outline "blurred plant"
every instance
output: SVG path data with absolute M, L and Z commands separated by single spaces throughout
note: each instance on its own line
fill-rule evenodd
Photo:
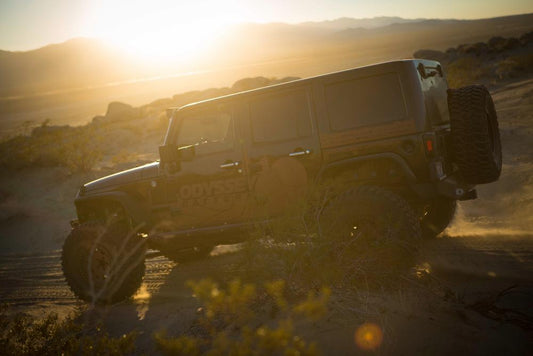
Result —
M 204 305 L 200 310 L 201 314 L 190 335 L 182 335 L 176 338 L 169 337 L 164 330 L 154 335 L 157 347 L 166 355 L 197 355 L 201 354 L 218 355 L 270 355 L 274 354 L 297 355 L 316 355 L 318 351 L 314 343 L 308 343 L 295 334 L 294 324 L 301 319 L 316 321 L 326 314 L 330 290 L 324 287 L 317 293 L 310 293 L 304 301 L 292 305 L 285 296 L 285 281 L 279 280 L 265 283 L 264 288 L 259 289 L 255 284 L 243 283 L 237 279 L 230 282 L 225 289 L 209 279 L 204 279 L 197 282 L 188 282 L 194 294 Z M 270 310 L 270 317 L 277 317 L 268 323 L 263 322 L 260 310 Z

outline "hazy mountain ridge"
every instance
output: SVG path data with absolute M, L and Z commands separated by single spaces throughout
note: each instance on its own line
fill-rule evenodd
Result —
M 354 35 L 359 35 L 363 34 L 376 36 L 386 34 L 397 35 L 411 32 L 423 34 L 424 31 L 439 31 L 441 36 L 448 33 L 460 34 L 467 30 L 469 35 L 481 34 L 489 32 L 499 32 L 504 33 L 507 31 L 517 31 L 517 33 L 523 33 L 532 28 L 533 14 L 520 15 L 474 20 L 444 19 L 421 19 L 417 21 L 402 23 L 393 23 L 370 30 L 362 28 L 349 28 L 333 33 L 330 38 L 345 38 Z
M 18 52 L 3 51 L 0 55 L 0 76 L 3 80 L 0 84 L 0 96 L 7 96 L 32 93 L 47 90 L 55 90 L 63 88 L 102 84 L 128 76 L 132 75 L 133 62 L 120 53 L 97 39 L 77 38 L 62 43 L 50 45 L 30 51 Z
M 363 18 L 358 19 L 354 18 L 344 17 L 332 20 L 313 22 L 314 21 L 300 23 L 297 25 L 303 26 L 312 27 L 335 30 L 340 30 L 350 28 L 364 28 L 369 29 L 386 26 L 396 23 L 400 24 L 403 23 L 407 23 L 423 21 L 425 19 L 406 19 L 399 17 L 395 17 L 381 16 L 383 17 Z
M 101 85 L 151 76 L 160 76 L 207 68 L 215 70 L 236 66 L 244 66 L 271 61 L 285 61 L 297 58 L 327 59 L 333 66 L 323 69 L 328 71 L 346 68 L 344 62 L 336 64 L 334 56 L 340 55 L 346 57 L 351 53 L 356 54 L 347 66 L 367 64 L 363 58 L 373 58 L 379 61 L 391 58 L 406 58 L 419 48 L 432 48 L 443 50 L 454 44 L 470 41 L 484 41 L 493 36 L 517 36 L 533 29 L 533 14 L 526 14 L 479 20 L 442 20 L 420 19 L 413 20 L 390 17 L 370 19 L 358 19 L 342 18 L 329 21 L 294 24 L 277 23 L 259 24 L 245 24 L 237 26 L 225 36 L 221 36 L 214 47 L 203 59 L 186 68 L 177 64 L 163 69 L 159 66 L 143 66 L 108 46 L 94 39 L 76 39 L 26 52 L 16 52 L 0 51 L 0 97 L 9 97 Z M 302 76 L 316 74 L 284 70 L 266 74 L 281 75 L 296 74 Z

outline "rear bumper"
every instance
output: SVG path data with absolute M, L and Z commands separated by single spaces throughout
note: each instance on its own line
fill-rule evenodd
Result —
M 445 197 L 457 200 L 471 200 L 477 198 L 477 192 L 474 185 L 461 182 L 455 176 L 448 176 L 438 181 L 429 183 L 419 183 L 411 185 L 411 187 L 422 199 L 433 199 L 439 197 Z
M 436 185 L 437 191 L 439 195 L 448 197 L 453 199 L 460 200 L 471 200 L 477 198 L 477 192 L 474 185 L 462 183 L 458 181 L 453 177 L 449 177 L 439 182 Z

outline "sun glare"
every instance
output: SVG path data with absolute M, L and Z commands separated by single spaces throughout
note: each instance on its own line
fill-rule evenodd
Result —
M 227 10 L 222 2 L 211 1 L 193 2 L 160 1 L 152 4 L 145 2 L 131 2 L 109 1 L 104 4 L 99 17 L 95 20 L 94 31 L 97 36 L 139 58 L 155 62 L 182 61 L 189 61 L 195 59 L 211 46 L 233 20 L 230 16 L 225 16 Z

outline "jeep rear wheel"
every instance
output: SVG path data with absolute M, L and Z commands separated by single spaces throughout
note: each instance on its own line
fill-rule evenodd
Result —
M 464 181 L 473 184 L 481 184 L 496 181 L 500 176 L 502 164 L 501 144 L 496 112 L 491 95 L 484 86 L 475 85 L 456 89 L 448 89 L 448 104 L 450 115 L 450 121 L 452 145 L 454 160 Z
M 320 232 L 322 237 L 339 242 L 338 261 L 345 266 L 351 264 L 354 270 L 361 271 L 366 274 L 381 274 L 399 271 L 412 265 L 421 240 L 421 231 L 417 214 L 403 198 L 385 189 L 371 186 L 363 186 L 345 192 L 331 202 L 324 210 L 320 218 Z
M 457 204 L 456 200 L 447 198 L 439 198 L 430 202 L 426 208 L 424 214 L 421 219 L 420 222 L 423 238 L 428 239 L 434 238 L 443 231 L 449 224 L 452 221 L 455 214 Z
M 113 223 L 107 226 L 99 223 L 92 222 L 83 224 L 73 229 L 65 241 L 62 252 L 62 265 L 65 278 L 71 289 L 80 299 L 97 304 L 111 304 L 116 303 L 132 296 L 140 286 L 145 270 L 144 262 L 146 249 L 144 240 L 128 228 L 126 224 L 120 223 Z

